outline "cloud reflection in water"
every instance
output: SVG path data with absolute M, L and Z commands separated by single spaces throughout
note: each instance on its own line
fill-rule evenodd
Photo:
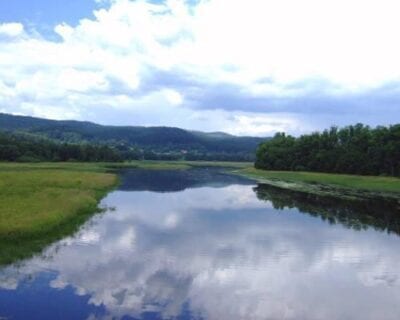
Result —
M 59 291 L 72 286 L 76 295 L 89 296 L 88 305 L 103 307 L 107 310 L 105 317 L 121 318 L 126 315 L 139 319 L 145 314 L 158 314 L 157 318 L 252 319 L 398 319 L 400 315 L 400 252 L 398 248 L 399 236 L 369 229 L 357 232 L 340 225 L 332 225 L 310 216 L 301 214 L 295 209 L 275 210 L 271 202 L 258 199 L 251 184 L 228 184 L 217 188 L 205 186 L 172 193 L 160 193 L 145 191 L 114 191 L 102 203 L 117 209 L 96 217 L 78 234 L 49 248 L 42 257 L 33 258 L 20 266 L 12 266 L 0 271 L 0 286 L 10 292 L 17 290 L 19 282 L 43 272 L 54 272 L 56 276 L 48 284 Z M 191 311 L 183 315 L 185 308 Z

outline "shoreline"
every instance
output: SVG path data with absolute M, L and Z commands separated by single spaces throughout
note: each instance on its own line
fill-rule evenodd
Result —
M 391 177 L 360 176 L 322 173 L 279 171 L 267 171 L 255 169 L 250 163 L 224 162 L 146 161 L 134 161 L 127 163 L 0 163 L 0 201 L 2 205 L 0 211 L 0 267 L 32 256 L 41 252 L 45 247 L 58 240 L 75 233 L 84 223 L 101 210 L 99 206 L 100 201 L 119 184 L 118 171 L 122 169 L 171 170 L 186 170 L 191 168 L 212 166 L 219 167 L 228 173 L 245 177 L 260 183 L 280 188 L 319 196 L 332 197 L 344 200 L 372 200 L 376 199 L 396 201 L 400 209 L 400 179 Z
M 317 195 L 335 197 L 346 200 L 378 199 L 387 199 L 400 201 L 400 179 L 392 177 L 363 176 L 338 174 L 307 172 L 287 171 L 268 171 L 252 168 L 243 169 L 232 171 L 232 173 L 253 179 L 259 183 L 266 184 L 284 189 Z
M 7 265 L 33 256 L 40 253 L 46 247 L 52 243 L 74 233 L 95 214 L 100 212 L 99 203 L 110 191 L 117 187 L 119 180 L 117 174 L 56 169 L 31 169 L 25 168 L 21 171 L 17 168 L 9 169 L 0 171 L 0 201 L 1 205 L 0 212 L 0 265 Z

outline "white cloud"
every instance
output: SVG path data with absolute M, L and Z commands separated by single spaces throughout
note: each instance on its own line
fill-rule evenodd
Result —
M 178 105 L 182 104 L 183 100 L 183 98 L 180 93 L 174 90 L 170 89 L 165 89 L 164 92 L 166 99 L 170 104 L 174 105 Z
M 227 129 L 231 133 L 237 135 L 243 135 L 247 134 L 257 136 L 267 136 L 272 134 L 277 131 L 281 132 L 285 132 L 298 131 L 296 132 L 306 131 L 298 121 L 294 119 L 289 115 L 273 114 L 275 115 L 254 115 L 248 116 L 250 115 L 235 115 L 235 126 Z
M 191 6 L 182 1 L 170 0 L 162 4 L 156 4 L 145 1 L 114 0 L 109 2 L 109 9 L 95 10 L 93 19 L 84 19 L 75 27 L 62 23 L 53 29 L 60 37 L 59 43 L 45 40 L 36 34 L 25 33 L 22 23 L 0 24 L 0 78 L 5 80 L 0 85 L 0 103 L 7 112 L 21 112 L 28 110 L 34 115 L 53 117 L 55 113 L 65 117 L 70 116 L 107 123 L 110 117 L 101 117 L 107 108 L 124 124 L 127 111 L 133 124 L 159 123 L 206 130 L 225 130 L 239 134 L 256 134 L 285 130 L 297 132 L 319 128 L 320 124 L 313 123 L 313 119 L 298 116 L 311 104 L 306 99 L 323 96 L 312 116 L 323 116 L 326 112 L 326 104 L 333 104 L 338 96 L 347 102 L 347 95 L 364 93 L 387 84 L 400 82 L 400 45 L 396 39 L 400 24 L 397 14 L 400 5 L 394 0 L 355 0 L 351 1 L 291 0 L 274 1 L 242 0 L 227 3 L 223 0 L 200 1 L 197 5 Z M 365 106 L 366 114 L 365 121 L 388 122 L 399 121 L 391 115 L 382 116 L 385 105 L 371 107 L 366 100 L 349 104 Z M 205 112 L 204 118 L 219 118 L 222 122 L 186 121 L 198 117 L 198 112 Z M 168 80 L 158 78 L 157 73 L 168 74 Z M 326 126 L 338 121 L 337 117 L 326 121 Z M 364 120 L 349 117 L 342 122 L 348 122 Z M 225 109 L 229 116 L 220 117 L 221 109 Z M 297 98 L 306 98 L 305 102 L 298 103 Z M 226 93 L 225 88 L 236 88 Z M 273 113 L 268 113 L 269 108 L 274 108 Z M 181 113 L 175 113 L 178 105 Z
M 20 35 L 24 32 L 24 26 L 20 23 L 3 23 L 5 24 L 0 24 L 0 36 L 3 36 L 16 37 Z

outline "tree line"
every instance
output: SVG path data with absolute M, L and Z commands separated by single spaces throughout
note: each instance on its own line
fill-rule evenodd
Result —
M 5 132 L 0 132 L 0 161 L 38 162 L 39 161 L 91 161 L 96 162 L 100 161 L 109 162 L 122 161 L 122 158 L 119 152 L 112 148 L 106 145 L 77 144 L 63 143 L 58 143 L 50 140 L 37 138 L 22 134 L 13 134 Z
M 184 150 L 180 151 L 170 150 L 167 145 L 163 151 L 156 147 L 149 146 L 145 149 L 123 143 L 100 143 L 78 142 L 74 143 L 58 141 L 23 132 L 15 133 L 0 131 L 0 161 L 34 162 L 45 161 L 70 161 L 93 162 L 115 162 L 127 160 L 200 160 L 233 161 L 250 161 L 254 160 L 254 155 L 247 152 L 240 152 L 230 153 L 226 152 L 188 151 Z
M 322 131 L 296 137 L 282 133 L 278 133 L 271 139 L 261 144 L 257 149 L 255 167 L 268 170 L 311 171 L 333 173 L 339 173 L 369 175 L 381 175 L 400 176 L 400 124 L 389 126 L 379 126 L 374 128 L 361 124 L 358 124 L 341 128 L 335 127 Z

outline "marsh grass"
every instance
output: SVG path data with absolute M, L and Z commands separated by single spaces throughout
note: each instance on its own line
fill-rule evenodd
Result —
M 57 170 L 85 172 L 114 172 L 120 169 L 132 168 L 145 169 L 164 170 L 169 169 L 173 170 L 186 169 L 190 168 L 189 164 L 183 161 L 153 161 L 147 160 L 145 161 L 140 161 L 118 162 L 113 163 L 107 162 L 53 162 L 31 163 L 18 163 L 0 162 L 0 172 L 12 170 L 24 171 L 39 170 Z
M 271 171 L 261 170 L 250 167 L 236 171 L 238 173 L 258 180 L 261 182 L 265 182 L 282 187 L 285 187 L 284 183 L 287 182 L 286 187 L 290 189 L 302 191 L 301 188 L 305 191 L 316 190 L 329 192 L 333 195 L 337 195 L 346 194 L 346 191 L 353 192 L 354 195 L 363 193 L 378 194 L 382 196 L 388 195 L 394 197 L 400 197 L 400 179 L 392 177 L 370 176 L 366 176 L 339 174 L 305 172 Z
M 117 184 L 117 176 L 113 174 L 97 172 L 93 169 L 86 172 L 88 168 L 76 167 L 75 171 L 71 166 L 58 168 L 54 167 L 50 169 L 44 166 L 38 168 L 36 164 L 31 166 L 27 165 L 10 165 L 0 164 L 0 264 L 6 264 L 31 255 L 41 250 L 44 246 L 73 232 L 95 212 L 99 210 L 97 206 L 99 200 L 111 189 Z
M 195 167 L 214 167 L 231 168 L 235 168 L 240 169 L 249 167 L 254 165 L 249 162 L 239 162 L 217 161 L 174 161 L 140 160 L 131 161 L 122 163 L 108 164 L 101 164 L 101 165 L 109 168 L 113 168 L 117 169 L 122 168 L 137 168 L 141 169 L 162 170 L 182 170 L 189 169 Z
M 244 168 L 251 167 L 253 163 L 247 162 L 195 161 L 170 161 L 134 160 L 132 161 L 111 163 L 109 162 L 50 162 L 28 163 L 20 163 L 0 162 L 0 172 L 5 171 L 29 171 L 34 169 L 39 170 L 58 170 L 92 172 L 114 172 L 120 169 L 132 168 L 156 170 L 180 170 L 189 169 L 192 167 L 205 167 L 210 166 L 214 167 L 237 168 Z
M 117 163 L 108 165 L 109 168 L 121 169 L 122 168 L 133 168 L 153 170 L 182 170 L 189 169 L 190 165 L 184 161 L 159 161 L 145 160 L 141 161 L 140 159 L 136 161 L 132 161 L 121 163 Z

